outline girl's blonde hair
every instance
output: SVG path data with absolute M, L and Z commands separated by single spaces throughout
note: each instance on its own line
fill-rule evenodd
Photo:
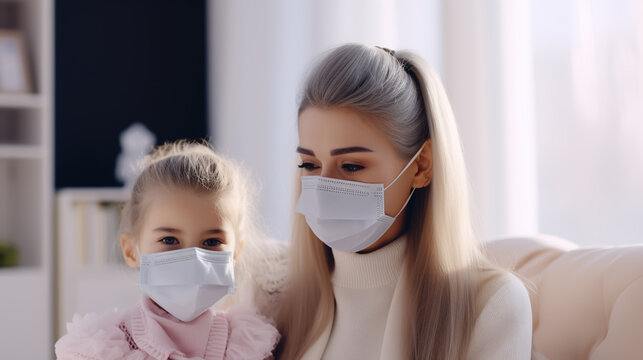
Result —
M 249 177 L 238 165 L 216 153 L 207 142 L 193 142 L 181 140 L 176 142 L 168 143 L 154 149 L 143 160 L 141 164 L 141 171 L 131 190 L 131 196 L 124 206 L 121 217 L 120 234 L 128 233 L 136 237 L 138 233 L 144 215 L 148 190 L 157 186 L 163 186 L 173 188 L 188 189 L 207 196 L 213 196 L 213 205 L 231 222 L 237 243 L 235 248 L 237 252 L 248 245 L 247 239 L 257 238 L 257 230 L 254 220 L 254 208 L 251 201 L 253 188 L 249 182 Z M 245 257 L 238 257 L 237 261 L 243 259 Z
M 408 353 L 401 354 L 399 358 L 422 359 L 463 359 L 466 355 L 477 310 L 476 295 L 482 272 L 489 268 L 481 253 L 472 230 L 469 211 L 467 174 L 455 119 L 444 89 L 438 76 L 428 63 L 411 52 L 399 52 L 358 44 L 347 44 L 331 51 L 314 67 L 306 82 L 298 113 L 309 107 L 345 107 L 370 115 L 403 156 L 410 159 L 430 137 L 432 145 L 433 175 L 430 187 L 417 189 L 410 202 L 407 217 L 408 227 L 405 266 L 408 305 L 407 322 Z M 313 234 L 302 215 L 295 214 L 291 260 L 293 280 L 277 317 L 278 326 L 283 337 L 279 348 L 281 359 L 299 359 L 330 323 L 334 313 L 334 298 L 331 280 L 334 262 L 331 250 Z

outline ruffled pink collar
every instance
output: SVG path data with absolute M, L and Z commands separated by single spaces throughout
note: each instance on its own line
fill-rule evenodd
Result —
M 228 323 L 224 316 L 217 316 L 209 310 L 190 322 L 182 322 L 158 306 L 145 296 L 132 314 L 130 328 L 132 332 L 131 336 L 138 347 L 156 359 L 168 359 L 169 357 L 202 358 L 206 360 L 220 360 L 224 358 L 228 334 Z

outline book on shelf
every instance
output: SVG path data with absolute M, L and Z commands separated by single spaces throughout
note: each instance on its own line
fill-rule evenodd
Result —
M 73 203 L 74 211 L 73 223 L 75 227 L 74 236 L 75 249 L 77 249 L 76 260 L 77 265 L 96 268 L 115 265 L 124 263 L 121 256 L 119 238 L 120 214 L 121 202 L 95 201 L 78 200 Z

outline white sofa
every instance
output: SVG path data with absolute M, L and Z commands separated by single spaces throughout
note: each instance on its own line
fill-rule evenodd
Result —
M 596 248 L 581 248 L 563 239 L 549 236 L 503 239 L 486 243 L 487 255 L 499 265 L 512 270 L 523 279 L 530 291 L 533 315 L 533 343 L 535 359 L 565 360 L 584 359 L 607 359 L 614 360 L 643 359 L 643 245 Z

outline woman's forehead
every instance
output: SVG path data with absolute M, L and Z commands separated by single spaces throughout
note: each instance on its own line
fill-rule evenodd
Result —
M 331 108 L 325 109 L 310 107 L 303 111 L 299 118 L 299 147 L 317 152 L 329 153 L 334 150 L 350 147 L 360 147 L 374 151 L 382 150 L 382 148 L 393 146 L 377 126 L 377 119 L 354 110 L 342 108 Z

